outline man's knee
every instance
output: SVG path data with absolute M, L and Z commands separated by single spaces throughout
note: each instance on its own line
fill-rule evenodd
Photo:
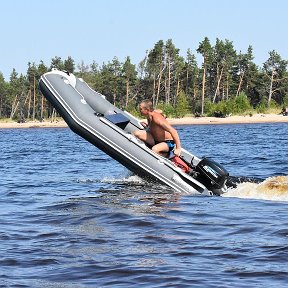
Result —
M 160 146 L 158 143 L 156 146 L 155 144 L 152 148 L 152 151 L 163 156 L 164 157 L 168 157 L 169 153 L 168 155 L 168 150 L 167 152 L 165 148 L 167 147 L 163 147 L 160 143 Z
M 157 147 L 157 145 L 156 145 L 151 148 L 153 152 L 158 153 L 159 153 L 159 151 Z
M 152 148 L 152 151 L 159 154 L 164 150 L 160 148 L 162 148 L 158 143 L 156 146 L 155 144 Z

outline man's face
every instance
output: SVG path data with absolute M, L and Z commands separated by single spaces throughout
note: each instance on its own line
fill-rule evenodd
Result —
M 139 110 L 142 116 L 143 115 L 147 115 L 148 113 L 148 109 L 142 104 L 139 105 Z

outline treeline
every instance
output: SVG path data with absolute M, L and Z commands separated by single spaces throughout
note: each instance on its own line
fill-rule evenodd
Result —
M 194 54 L 188 49 L 185 57 L 180 56 L 180 50 L 176 48 L 171 39 L 158 41 L 151 50 L 147 51 L 142 60 L 137 66 L 132 63 L 129 56 L 121 63 L 116 56 L 110 61 L 101 65 L 95 62 L 87 66 L 83 61 L 76 66 L 75 62 L 71 56 L 64 60 L 57 56 L 52 59 L 50 65 L 46 66 L 41 60 L 39 64 L 33 63 L 28 63 L 27 75 L 19 75 L 14 68 L 7 83 L 0 72 L 0 118 L 9 118 L 20 121 L 27 119 L 38 120 L 55 116 L 55 111 L 42 95 L 38 88 L 38 83 L 41 75 L 54 68 L 70 72 L 83 79 L 95 90 L 105 95 L 110 102 L 135 114 L 137 113 L 137 104 L 141 99 L 151 98 L 156 107 L 160 107 L 168 116 L 181 117 L 187 114 L 202 115 L 212 115 L 219 112 L 220 115 L 246 113 L 253 110 L 262 113 L 272 107 L 279 109 L 288 106 L 288 85 L 287 60 L 283 60 L 275 50 L 269 52 L 269 56 L 261 68 L 253 62 L 253 49 L 250 45 L 245 53 L 237 53 L 231 41 L 217 39 L 213 47 L 207 37 L 199 45 Z M 199 66 L 196 60 L 196 54 L 201 54 L 203 63 Z

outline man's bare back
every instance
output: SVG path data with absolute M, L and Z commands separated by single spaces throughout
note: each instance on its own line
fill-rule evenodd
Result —
M 164 116 L 157 112 L 153 111 L 148 119 L 149 131 L 156 142 L 162 142 L 166 140 L 173 140 L 173 139 L 170 133 L 165 130 L 163 126 L 167 126 L 165 125 L 167 121 Z

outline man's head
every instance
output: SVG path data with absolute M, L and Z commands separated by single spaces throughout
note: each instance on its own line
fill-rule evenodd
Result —
M 143 100 L 139 105 L 139 109 L 141 114 L 143 115 L 147 115 L 148 113 L 153 111 L 154 110 L 153 105 L 151 100 Z

